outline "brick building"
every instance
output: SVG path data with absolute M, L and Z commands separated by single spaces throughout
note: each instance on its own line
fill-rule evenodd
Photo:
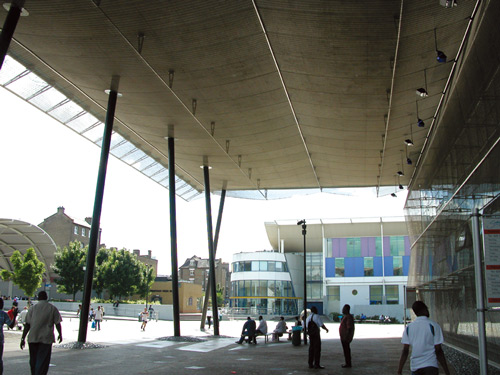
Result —
M 179 267 L 179 279 L 189 281 L 202 286 L 202 290 L 205 291 L 208 283 L 209 267 L 209 259 L 205 259 L 195 256 L 187 259 L 183 265 Z M 229 263 L 222 262 L 222 259 L 216 259 L 215 262 L 216 280 L 216 284 L 223 288 L 224 288 L 224 299 L 226 303 L 229 299 L 230 287 L 230 278 Z

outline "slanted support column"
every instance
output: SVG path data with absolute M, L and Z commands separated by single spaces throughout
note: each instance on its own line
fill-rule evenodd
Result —
M 215 256 L 213 236 L 211 209 L 210 187 L 209 178 L 209 169 L 208 165 L 204 165 L 203 169 L 204 171 L 205 194 L 206 206 L 207 231 L 209 250 L 209 277 L 212 276 L 210 279 L 211 283 L 210 282 L 212 293 L 211 292 L 212 299 L 212 304 L 214 327 L 214 335 L 219 337 L 219 327 L 218 312 L 216 294 L 215 266 Z
M 13 0 L 10 6 L 8 14 L 4 22 L 0 36 L 0 69 L 1 69 L 11 41 L 13 37 L 14 32 L 22 12 L 23 6 L 25 2 L 24 0 Z
M 99 244 L 100 220 L 104 190 L 109 152 L 115 112 L 118 94 L 117 90 L 119 77 L 113 77 L 112 88 L 109 93 L 108 105 L 105 122 L 100 161 L 91 227 L 90 239 L 85 272 L 83 297 L 79 328 L 78 341 L 82 343 L 86 342 L 88 321 L 89 312 L 96 255 Z
M 221 193 L 221 200 L 220 200 L 218 216 L 216 227 L 214 242 L 214 259 L 217 250 L 218 240 L 220 231 L 222 216 L 224 206 L 226 191 L 224 188 Z M 208 306 L 208 300 L 212 290 L 211 286 L 212 280 L 212 272 L 209 275 L 208 283 L 206 287 L 205 293 L 206 297 L 204 300 L 200 329 L 204 329 Z M 215 291 L 215 297 L 213 295 L 212 298 L 218 298 Z
M 178 268 L 177 251 L 176 211 L 176 203 L 175 170 L 175 157 L 174 138 L 170 137 L 168 139 L 168 161 L 169 183 L 169 197 L 170 219 L 171 256 L 172 280 L 173 308 L 174 336 L 180 336 L 180 320 L 179 297 Z

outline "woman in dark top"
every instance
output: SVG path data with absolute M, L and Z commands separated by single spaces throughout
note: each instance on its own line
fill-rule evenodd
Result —
M 341 341 L 345 358 L 345 362 L 346 363 L 342 364 L 342 368 L 348 368 L 352 367 L 351 359 L 351 355 L 350 344 L 352 342 L 354 334 L 354 319 L 350 312 L 350 305 L 347 304 L 343 306 L 342 312 L 343 316 L 340 324 L 339 331 Z

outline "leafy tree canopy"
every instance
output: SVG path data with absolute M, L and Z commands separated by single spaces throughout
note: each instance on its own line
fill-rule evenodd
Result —
M 69 246 L 58 250 L 55 255 L 54 263 L 52 266 L 53 271 L 59 275 L 57 282 L 58 286 L 57 290 L 61 293 L 71 294 L 74 301 L 77 292 L 83 290 L 84 280 L 84 268 L 86 261 L 86 257 L 88 250 L 88 246 L 84 247 L 80 241 L 70 242 Z
M 101 249 L 98 254 L 98 265 L 96 275 L 94 282 L 95 290 L 99 292 L 106 288 L 110 294 L 110 298 L 126 296 L 141 293 L 141 286 L 143 285 L 144 271 L 144 265 L 138 260 L 136 256 L 124 249 L 117 251 L 106 249 Z M 104 254 L 100 254 L 103 250 Z
M 28 248 L 24 256 L 17 250 L 13 253 L 10 259 L 14 270 L 12 272 L 5 269 L 1 271 L 1 278 L 6 281 L 11 280 L 21 288 L 25 292 L 28 297 L 33 297 L 37 289 L 42 285 L 43 275 L 45 271 L 45 267 L 42 261 L 37 258 L 34 248 Z

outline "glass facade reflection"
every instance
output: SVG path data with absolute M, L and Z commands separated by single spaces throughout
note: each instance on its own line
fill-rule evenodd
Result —
M 446 341 L 474 354 L 478 353 L 476 298 L 471 221 L 471 216 L 476 208 L 484 215 L 500 215 L 500 203 L 498 197 L 500 193 L 500 102 L 498 94 L 500 87 L 500 77 L 497 72 L 497 62 L 500 58 L 499 48 L 491 48 L 492 43 L 498 45 L 500 34 L 497 23 L 500 6 L 491 4 L 497 13 L 484 12 L 481 27 L 475 31 L 474 42 L 467 46 L 466 58 L 459 66 L 458 78 L 445 98 L 445 109 L 436 119 L 437 125 L 429 142 L 431 146 L 425 149 L 414 179 L 411 183 L 405 210 L 412 245 L 411 262 L 408 285 L 416 289 L 418 297 L 429 305 L 432 318 L 439 322 L 443 329 Z M 488 359 L 500 364 L 500 313 L 491 310 L 486 312 L 486 327 Z

